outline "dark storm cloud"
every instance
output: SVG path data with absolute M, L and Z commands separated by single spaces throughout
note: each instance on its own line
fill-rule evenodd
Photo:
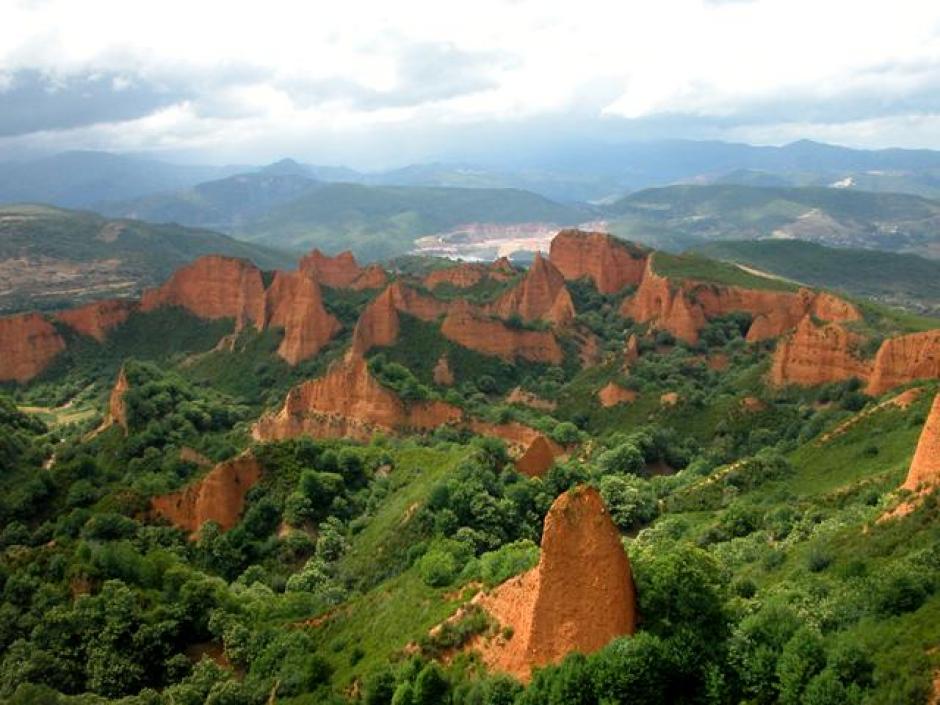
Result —
M 177 82 L 172 84 L 148 82 L 140 77 L 111 71 L 64 76 L 53 76 L 36 70 L 24 69 L 7 76 L 0 83 L 0 136 L 16 136 L 40 131 L 67 129 L 107 122 L 118 122 L 142 117 L 192 96 L 193 92 Z

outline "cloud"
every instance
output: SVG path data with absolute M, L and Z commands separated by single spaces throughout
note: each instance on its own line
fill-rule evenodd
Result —
M 240 4 L 220 0 L 147 2 L 48 0 L 0 4 L 0 146 L 25 145 L 203 152 L 238 157 L 239 152 L 278 155 L 321 149 L 351 162 L 367 160 L 378 148 L 399 148 L 403 161 L 473 134 L 501 134 L 509 145 L 530 139 L 535 127 L 561 129 L 574 123 L 607 139 L 759 136 L 767 142 L 783 142 L 801 124 L 811 137 L 836 134 L 845 143 L 881 144 L 870 124 L 923 124 L 926 117 L 940 113 L 940 4 L 913 0 L 896 0 L 889 10 L 879 3 L 836 0 L 638 0 L 628 3 L 582 0 L 576 13 L 562 0 L 482 0 L 461 8 L 415 0 L 346 0 L 325 10 L 318 4 L 285 0 Z M 940 147 L 940 136 L 913 130 L 908 139 Z M 904 140 L 903 129 L 889 131 Z

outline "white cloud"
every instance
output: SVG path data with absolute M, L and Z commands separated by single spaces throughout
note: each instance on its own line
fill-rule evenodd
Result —
M 764 0 L 721 2 L 710 0 L 581 1 L 575 6 L 559 0 L 483 0 L 463 7 L 421 0 L 320 2 L 179 0 L 144 3 L 121 0 L 51 0 L 0 4 L 0 89 L 20 71 L 39 72 L 52 85 L 68 76 L 108 75 L 115 93 L 132 87 L 168 97 L 151 115 L 67 127 L 60 135 L 30 134 L 15 139 L 74 141 L 84 146 L 110 139 L 127 149 L 216 148 L 225 141 L 259 144 L 271 136 L 315 139 L 394 125 L 419 130 L 488 121 L 519 122 L 538 117 L 574 114 L 644 122 L 686 116 L 699 132 L 723 136 L 758 135 L 773 143 L 789 138 L 795 126 L 841 136 L 843 142 L 872 144 L 881 138 L 867 126 L 923 119 L 940 112 L 940 2 L 916 0 L 893 0 L 892 4 L 843 0 Z M 917 133 L 935 147 L 940 138 Z

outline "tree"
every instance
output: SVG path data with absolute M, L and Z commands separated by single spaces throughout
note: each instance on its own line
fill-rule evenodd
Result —
M 628 474 L 639 475 L 645 469 L 646 463 L 643 453 L 633 443 L 623 443 L 601 454 L 598 458 L 598 466 L 603 474 Z
M 786 644 L 778 661 L 776 671 L 780 685 L 779 698 L 781 705 L 799 705 L 804 691 L 811 679 L 825 667 L 826 656 L 821 635 L 816 630 L 804 626 L 797 631 Z
M 622 530 L 627 531 L 654 520 L 658 513 L 658 506 L 656 496 L 650 484 L 633 475 L 608 475 L 601 478 L 599 485 L 600 492 L 613 520 Z

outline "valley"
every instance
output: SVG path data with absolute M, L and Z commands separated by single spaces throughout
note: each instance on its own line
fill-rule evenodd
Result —
M 788 258 L 747 259 L 749 269 L 696 253 L 674 254 L 598 232 L 567 229 L 526 241 L 538 250 L 527 267 L 493 255 L 490 230 L 480 230 L 478 262 L 455 262 L 417 254 L 384 266 L 315 250 L 275 272 L 246 259 L 216 253 L 195 258 L 135 296 L 0 318 L 2 586 L 0 693 L 23 702 L 142 702 L 152 691 L 169 701 L 384 703 L 565 703 L 575 683 L 582 702 L 813 702 L 868 703 L 927 702 L 940 662 L 931 646 L 940 640 L 936 427 L 940 380 L 940 326 L 935 319 L 760 272 Z

